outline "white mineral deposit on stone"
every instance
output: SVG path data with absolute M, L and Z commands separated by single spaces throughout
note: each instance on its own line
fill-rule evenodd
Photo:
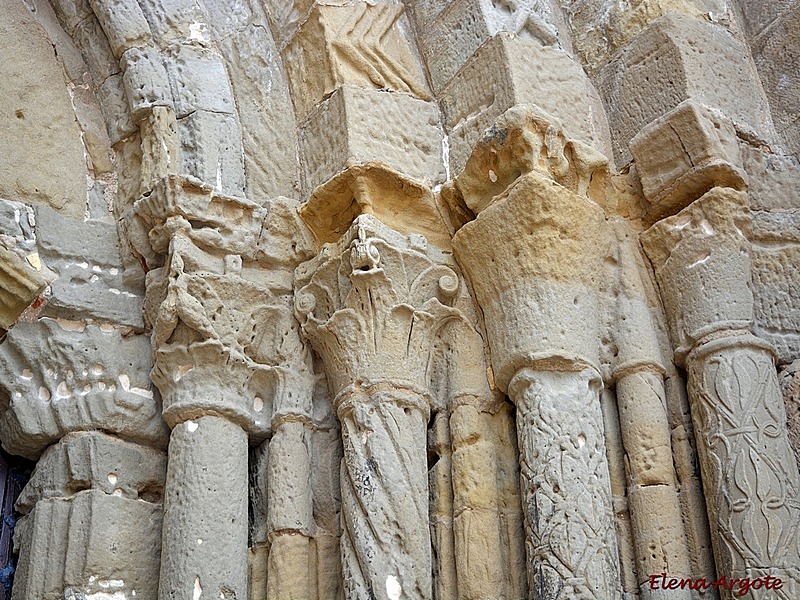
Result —
M 175 381 L 177 382 L 187 374 L 195 368 L 191 365 L 180 365 L 175 372 Z
M 56 389 L 56 398 L 60 399 L 69 397 L 71 395 L 71 391 L 68 387 L 65 381 L 60 381 Z
M 128 391 L 130 388 L 130 380 L 128 376 L 123 373 L 118 376 L 118 379 L 121 385 L 123 390 Z
M 386 581 L 386 592 L 389 600 L 400 600 L 402 593 L 402 588 L 400 583 L 397 577 L 393 575 L 388 575 Z
M 202 545 L 203 541 L 201 538 L 198 538 L 197 540 L 197 544 L 200 545 Z
M 264 404 L 263 399 L 257 396 L 254 397 L 253 405 L 253 409 L 257 412 L 261 412 L 264 408 Z
M 195 423 L 197 422 L 191 420 L 187 420 L 185 423 L 187 431 L 191 433 L 195 432 L 198 428 L 198 423 Z
M 193 592 L 193 600 L 200 600 L 202 593 L 202 589 L 199 576 L 195 578 Z
M 117 474 L 112 472 L 108 474 L 107 478 L 109 483 L 113 485 L 117 484 L 118 478 Z

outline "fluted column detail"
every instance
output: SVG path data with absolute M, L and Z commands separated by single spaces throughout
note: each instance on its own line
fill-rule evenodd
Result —
M 727 188 L 714 188 L 676 215 L 662 220 L 642 235 L 643 244 L 654 266 L 667 313 L 676 359 L 685 364 L 688 374 L 691 409 L 701 466 L 718 574 L 730 578 L 781 578 L 783 586 L 767 593 L 778 599 L 796 598 L 800 590 L 800 535 L 800 477 L 786 434 L 786 416 L 770 346 L 750 333 L 753 305 L 750 283 L 749 244 L 745 236 L 750 227 L 747 194 Z M 742 597 L 761 598 L 767 592 L 752 590 Z
M 418 235 L 404 236 L 388 228 L 370 215 L 359 215 L 338 244 L 326 244 L 317 257 L 297 268 L 295 309 L 303 331 L 323 361 L 341 426 L 344 452 L 341 477 L 344 532 L 341 545 L 346 595 L 350 599 L 390 598 L 430 599 L 432 594 L 427 457 L 427 425 L 434 402 L 428 386 L 434 339 L 448 320 L 461 314 L 452 307 L 460 280 L 446 263 L 447 257 Z

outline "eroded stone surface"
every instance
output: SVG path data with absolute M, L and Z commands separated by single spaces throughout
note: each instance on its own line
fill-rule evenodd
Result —
M 70 431 L 101 429 L 147 445 L 165 448 L 167 430 L 161 418 L 160 400 L 154 393 L 149 377 L 151 365 L 149 343 L 145 336 L 124 337 L 113 328 L 43 319 L 35 323 L 20 323 L 10 331 L 0 350 L 0 367 L 2 371 L 2 385 L 7 404 L 0 420 L 0 429 L 4 447 L 14 453 L 34 458 L 46 447 Z
M 81 136 L 66 85 L 64 72 L 44 31 L 22 2 L 8 0 L 3 4 L 3 16 L 0 20 L 0 59 L 3 90 L 0 94 L 0 128 L 3 132 L 2 143 L 3 159 L 0 163 L 0 196 L 8 199 L 49 206 L 73 217 L 80 217 L 84 214 L 86 199 L 85 165 Z

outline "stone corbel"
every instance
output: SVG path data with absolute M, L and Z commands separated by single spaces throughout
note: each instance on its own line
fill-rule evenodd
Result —
M 609 600 L 621 597 L 619 569 L 600 401 L 598 288 L 601 270 L 599 245 L 607 242 L 602 209 L 590 198 L 599 191 L 594 186 L 605 171 L 605 160 L 579 143 L 565 142 L 552 121 L 530 107 L 511 110 L 485 134 L 465 169 L 448 192 L 452 205 L 467 207 L 461 214 L 477 213 L 477 217 L 463 225 L 452 240 L 456 257 L 468 275 L 484 315 L 495 379 L 516 405 L 525 519 L 529 587 L 545 599 L 564 595 Z
M 747 194 L 733 189 L 715 187 L 675 215 L 661 220 L 642 235 L 642 243 L 653 265 L 667 314 L 676 361 L 687 368 L 692 417 L 698 446 L 718 574 L 728 577 L 755 578 L 769 576 L 782 579 L 783 587 L 770 592 L 778 599 L 796 598 L 800 590 L 800 476 L 787 438 L 785 409 L 778 384 L 772 347 L 749 332 L 753 319 L 753 298 L 750 290 L 749 217 Z M 744 597 L 761 597 L 761 592 L 752 591 Z

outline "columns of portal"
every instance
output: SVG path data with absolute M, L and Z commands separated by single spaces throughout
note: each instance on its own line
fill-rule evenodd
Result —
M 669 323 L 676 360 L 686 368 L 689 379 L 689 396 L 702 471 L 718 574 L 731 578 L 778 577 L 784 588 L 772 592 L 776 598 L 795 598 L 800 588 L 800 554 L 798 547 L 800 520 L 800 477 L 787 437 L 785 412 L 770 345 L 749 332 L 753 319 L 753 297 L 750 290 L 749 211 L 746 193 L 716 186 L 675 215 L 661 220 L 642 235 L 643 245 L 654 266 Z M 744 597 L 760 598 L 764 592 L 752 591 Z
M 148 272 L 146 312 L 153 328 L 154 369 L 151 376 L 163 396 L 163 418 L 172 429 L 166 482 L 159 598 L 246 598 L 248 591 L 248 443 L 259 443 L 270 435 L 271 420 L 278 422 L 276 439 L 281 440 L 292 433 L 280 425 L 293 417 L 299 422 L 310 408 L 311 384 L 286 293 L 291 289 L 291 272 L 272 271 L 268 279 L 258 262 L 263 259 L 266 209 L 245 199 L 218 195 L 198 181 L 173 176 L 161 181 L 151 193 L 136 203 L 136 215 L 148 229 L 154 255 L 163 257 L 163 265 Z M 282 535 L 308 534 L 308 527 L 298 526 L 293 504 L 271 503 L 271 543 L 284 547 Z M 310 490 L 293 490 L 295 501 L 310 500 Z M 273 496 L 289 483 L 285 480 L 273 482 Z
M 360 215 L 339 242 L 325 245 L 317 257 L 297 268 L 295 309 L 304 333 L 324 363 L 342 433 L 344 452 L 341 476 L 343 531 L 341 545 L 346 597 L 351 598 L 432 598 L 432 565 L 428 499 L 427 424 L 435 402 L 428 385 L 434 340 L 449 319 L 459 318 L 459 312 L 451 307 L 460 284 L 457 274 L 445 263 L 445 255 L 417 235 L 402 236 L 369 215 Z

